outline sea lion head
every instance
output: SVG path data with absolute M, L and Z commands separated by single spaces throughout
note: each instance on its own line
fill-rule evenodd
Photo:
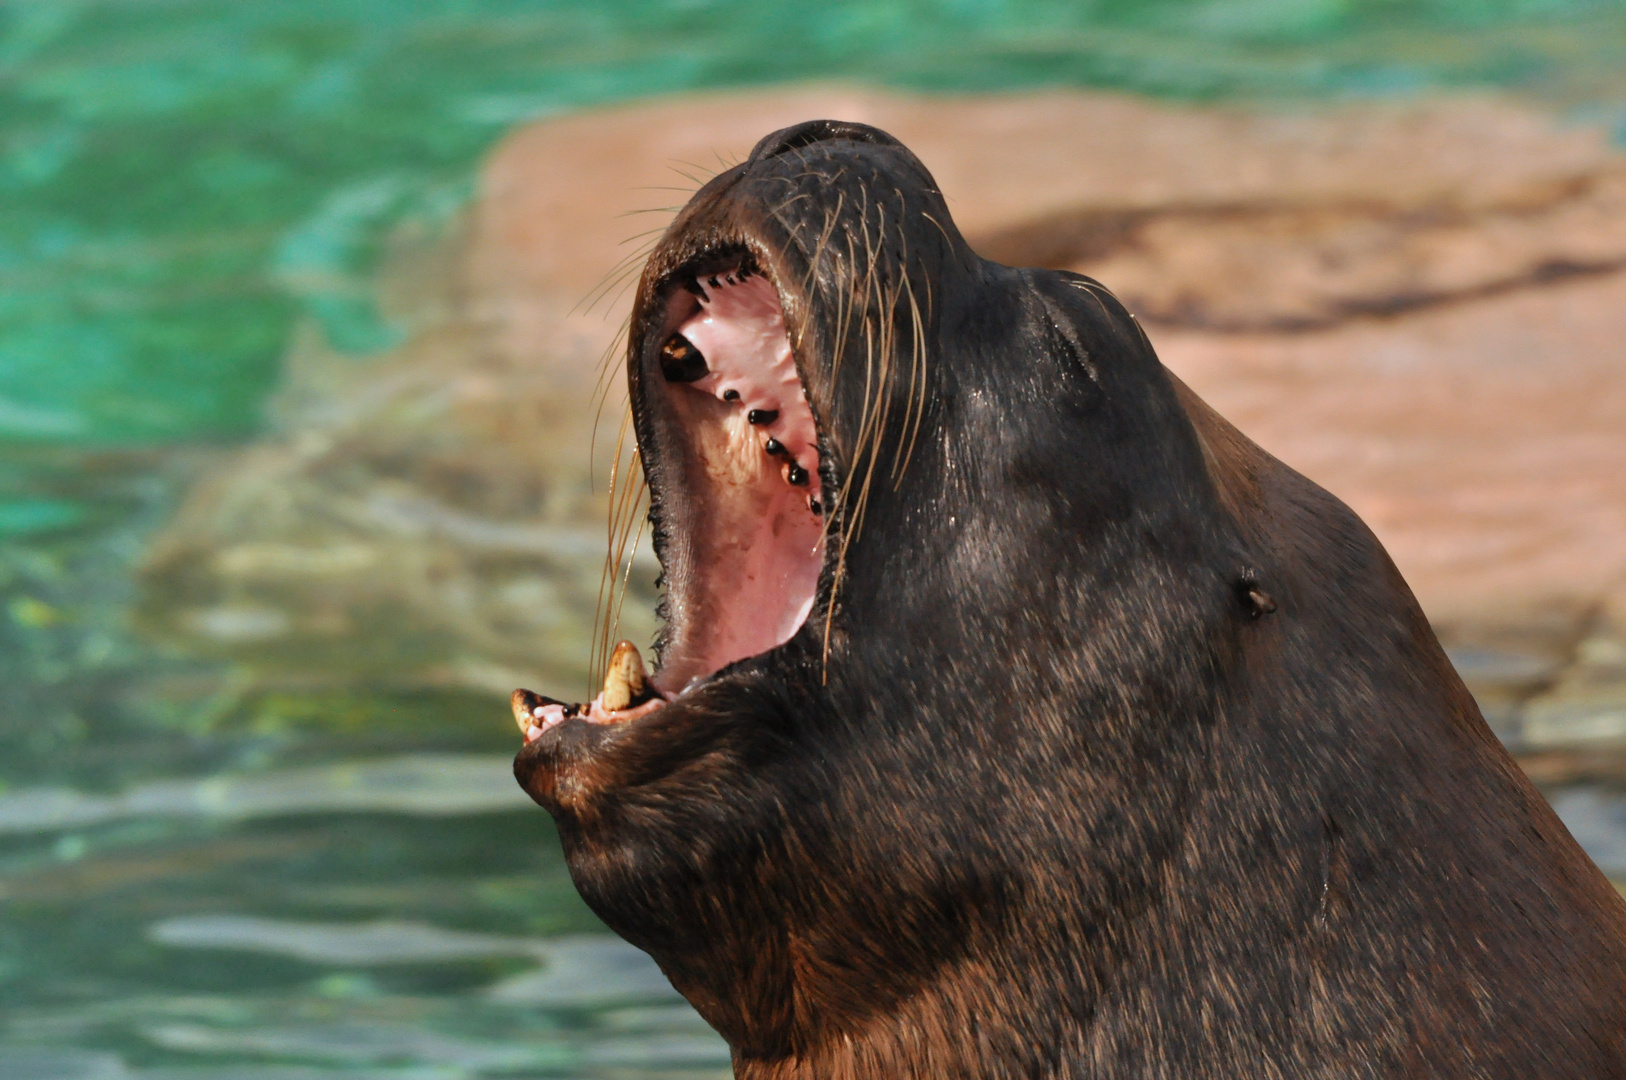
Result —
M 892 136 L 862 125 L 818 120 L 774 133 L 692 196 L 647 260 L 632 318 L 626 371 L 666 597 L 653 677 L 623 653 L 615 692 L 586 707 L 515 695 L 528 743 L 515 761 L 518 780 L 556 818 L 575 883 L 609 926 L 652 954 L 676 986 L 731 1043 L 741 1075 L 933 1075 L 1025 1075 L 1076 1038 L 1135 917 L 1182 846 L 1182 821 L 1241 641 L 1259 616 L 1257 574 L 1207 472 L 1203 445 L 1140 328 L 1104 288 L 1078 275 L 1005 267 L 977 257 L 959 233 L 931 173 Z

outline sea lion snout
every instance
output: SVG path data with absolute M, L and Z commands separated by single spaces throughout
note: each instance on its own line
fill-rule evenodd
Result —
M 746 162 L 747 166 L 753 166 L 764 160 L 824 141 L 845 140 L 883 146 L 902 147 L 902 143 L 884 131 L 862 123 L 834 120 L 810 120 L 782 129 L 766 136 L 755 145 Z

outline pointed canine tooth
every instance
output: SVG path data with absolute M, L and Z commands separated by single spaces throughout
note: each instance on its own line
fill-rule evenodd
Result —
M 561 719 L 576 715 L 580 710 L 580 705 L 569 705 L 525 689 L 514 690 L 511 699 L 511 706 L 515 720 L 521 731 L 528 734 L 533 727 L 544 730 Z M 561 712 L 551 713 L 556 708 Z
M 525 734 L 535 722 L 535 713 L 540 711 L 540 696 L 523 689 L 516 689 L 511 696 L 511 706 L 515 720 L 521 732 Z
M 616 711 L 625 709 L 635 700 L 644 696 L 646 679 L 644 663 L 637 648 L 630 641 L 622 641 L 616 647 L 612 655 L 604 681 L 601 702 L 605 710 Z

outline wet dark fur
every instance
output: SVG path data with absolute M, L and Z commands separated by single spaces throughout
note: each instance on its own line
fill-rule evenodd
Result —
M 520 754 L 515 773 L 557 820 L 580 892 L 611 927 L 648 952 L 733 1047 L 739 1077 L 1626 1077 L 1626 907 L 1489 732 L 1402 579 L 1370 531 L 1340 502 L 1257 448 L 1170 376 L 1124 309 L 1093 282 L 983 262 L 957 236 L 927 170 L 885 134 L 824 121 L 778 133 L 696 195 L 650 261 L 633 327 L 630 374 L 664 562 L 680 591 L 686 479 L 658 382 L 659 295 L 708 252 L 747 249 L 779 285 L 823 438 L 827 492 L 879 461 L 828 612 L 841 544 L 832 541 L 820 606 L 787 646 L 740 664 L 646 720 L 609 728 L 568 721 Z M 866 345 L 838 301 L 865 273 L 841 261 L 868 236 L 880 247 L 876 275 L 909 284 L 921 305 L 927 367 L 915 394 L 908 393 L 911 316 L 891 307 L 898 362 L 882 426 L 862 439 Z M 835 540 L 854 523 L 858 483 L 830 512 Z M 893 480 L 897 447 L 909 443 L 910 402 L 924 403 L 911 459 Z M 852 319 L 889 317 L 871 300 Z

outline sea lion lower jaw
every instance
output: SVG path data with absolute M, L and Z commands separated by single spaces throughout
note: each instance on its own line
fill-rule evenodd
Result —
M 631 642 L 621 641 L 613 651 L 600 694 L 590 703 L 567 704 L 524 689 L 515 690 L 511 696 L 511 708 L 527 745 L 568 719 L 579 719 L 587 723 L 606 724 L 623 723 L 643 718 L 665 704 L 665 700 L 647 679 L 641 655 Z
M 958 234 L 929 172 L 895 140 L 863 125 L 817 122 L 776 133 L 698 192 L 657 245 L 640 284 L 629 335 L 628 384 L 665 591 L 659 666 L 638 704 L 628 656 L 595 707 L 515 695 L 525 743 L 515 777 L 554 817 L 574 882 L 607 925 L 647 952 L 732 1048 L 736 1075 L 757 1080 L 1014 1077 L 1414 1077 L 1496 1080 L 1626 1076 L 1626 907 L 1494 739 L 1382 546 L 1344 505 L 1249 442 L 1162 368 L 1136 321 L 1101 285 L 1076 275 L 1003 267 L 978 258 Z

